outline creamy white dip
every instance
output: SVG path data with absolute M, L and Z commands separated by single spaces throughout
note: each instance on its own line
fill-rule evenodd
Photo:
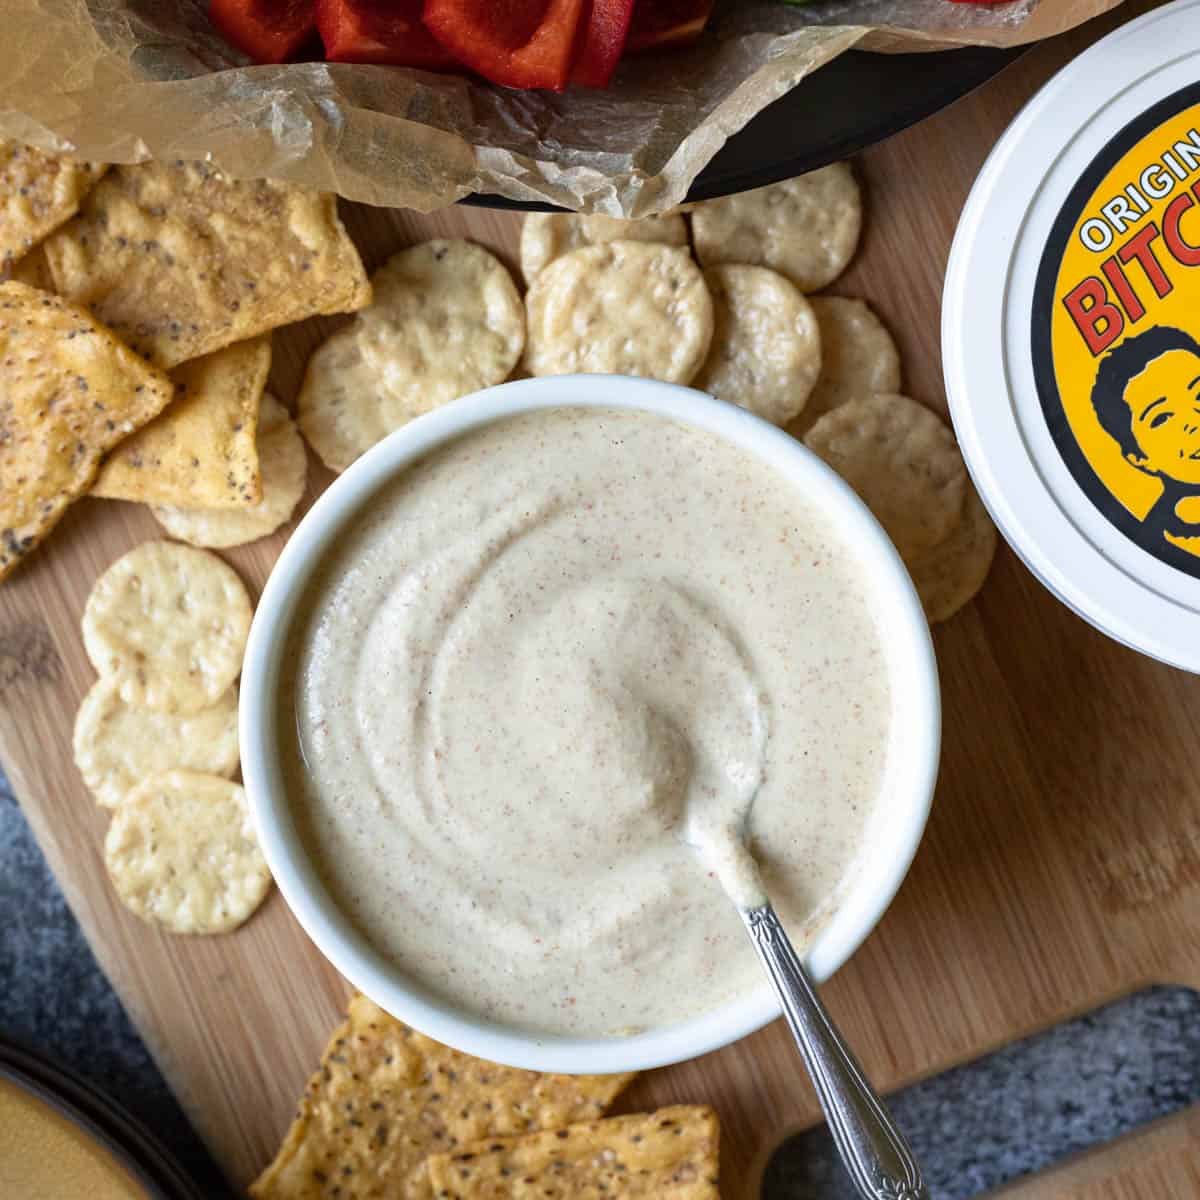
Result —
M 307 592 L 291 641 L 285 764 L 301 830 L 333 896 L 373 945 L 433 993 L 494 1021 L 545 1034 L 598 1035 L 664 1026 L 719 1005 L 760 984 L 762 971 L 711 859 L 696 853 L 697 832 L 734 828 L 749 808 L 747 835 L 768 891 L 800 946 L 829 914 L 862 846 L 886 765 L 891 705 L 885 658 L 860 565 L 826 520 L 785 478 L 721 439 L 645 413 L 565 408 L 525 414 L 468 434 L 411 469 L 377 495 L 342 537 Z M 755 903 L 754 881 L 726 880 L 744 905 Z

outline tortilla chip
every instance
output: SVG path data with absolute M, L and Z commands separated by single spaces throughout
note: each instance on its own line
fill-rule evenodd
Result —
M 601 1115 L 634 1076 L 564 1076 L 518 1070 L 479 1060 L 439 1044 L 404 1026 L 360 994 L 351 1000 L 347 1020 L 336 1031 L 301 1099 L 299 1110 L 274 1161 L 248 1189 L 259 1200 L 363 1200 L 367 1197 L 427 1200 L 432 1196 L 424 1163 L 430 1152 L 453 1150 L 480 1139 L 554 1128 Z
M 516 1138 L 487 1140 L 454 1153 L 440 1153 L 429 1157 L 428 1167 L 434 1195 L 441 1200 L 612 1200 L 619 1198 L 652 1197 L 664 1200 L 718 1200 L 719 1128 L 716 1115 L 710 1107 L 679 1105 L 653 1113 L 622 1116 Z
M 264 393 L 258 415 L 257 442 L 263 497 L 256 505 L 245 508 L 202 508 L 161 505 L 152 506 L 151 512 L 170 536 L 198 547 L 227 548 L 243 545 L 270 535 L 290 520 L 305 491 L 307 480 L 307 456 L 302 438 L 286 409 L 268 393 Z
M 78 216 L 46 241 L 46 251 L 58 293 L 86 306 L 156 365 L 170 367 L 308 316 L 357 310 L 370 302 L 371 289 L 358 253 L 338 217 L 335 197 L 268 180 L 234 181 L 206 163 L 175 161 L 116 167 L 87 198 Z
M 43 248 L 39 245 L 0 272 L 0 277 L 24 283 L 28 286 L 53 294 L 55 289 Z
M 0 501 L 0 580 L 56 524 L 71 501 L 87 491 L 107 450 L 156 415 L 173 395 L 170 379 L 144 362 L 82 310 L 19 282 L 0 284 Z
M 106 166 L 47 153 L 18 141 L 0 138 L 0 269 L 6 270 L 39 242 L 76 213 L 82 200 L 104 173 Z
M 104 498 L 208 508 L 243 508 L 256 504 L 262 495 L 256 436 L 259 408 L 271 362 L 270 339 L 262 338 L 240 343 L 183 365 L 170 372 L 177 396 L 159 417 L 120 444 L 101 469 L 91 493 Z

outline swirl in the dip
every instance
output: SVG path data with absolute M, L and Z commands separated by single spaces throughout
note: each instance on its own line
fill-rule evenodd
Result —
M 720 1004 L 758 983 L 758 966 L 718 874 L 741 904 L 756 901 L 754 877 L 695 851 L 696 832 L 746 832 L 774 901 L 801 945 L 828 913 L 864 839 L 887 758 L 890 700 L 883 653 L 856 559 L 784 478 L 715 437 L 646 414 L 560 408 L 514 418 L 464 437 L 409 471 L 374 498 L 338 545 L 311 588 L 289 653 L 296 742 L 285 755 L 300 825 L 334 897 L 373 944 L 431 991 L 484 1016 L 537 1032 L 596 1035 L 670 1024 Z

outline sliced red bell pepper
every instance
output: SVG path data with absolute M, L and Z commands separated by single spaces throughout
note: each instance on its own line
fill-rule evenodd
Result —
M 563 90 L 567 82 L 585 0 L 426 0 L 423 16 L 425 24 L 439 42 L 462 64 L 490 81 L 507 87 Z
M 638 0 L 635 6 L 626 41 L 625 50 L 631 53 L 674 47 L 694 40 L 703 30 L 713 10 L 713 0 Z
M 282 63 L 295 56 L 315 30 L 314 0 L 210 0 L 209 12 L 211 20 L 225 39 L 259 64 Z
M 608 85 L 623 52 L 630 23 L 634 10 L 635 0 L 592 0 L 591 6 L 582 28 L 582 42 L 571 71 L 570 82 L 586 87 L 602 88 Z
M 429 69 L 445 69 L 455 65 L 455 60 L 421 23 L 423 0 L 316 0 L 317 27 L 325 46 L 327 60 L 335 62 L 388 64 Z

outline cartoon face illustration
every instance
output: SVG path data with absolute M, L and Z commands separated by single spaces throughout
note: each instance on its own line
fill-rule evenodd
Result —
M 1200 486 L 1200 342 L 1181 330 L 1160 325 L 1124 341 L 1101 361 L 1092 393 L 1092 402 L 1102 426 L 1117 442 L 1126 460 L 1143 471 L 1182 484 Z

